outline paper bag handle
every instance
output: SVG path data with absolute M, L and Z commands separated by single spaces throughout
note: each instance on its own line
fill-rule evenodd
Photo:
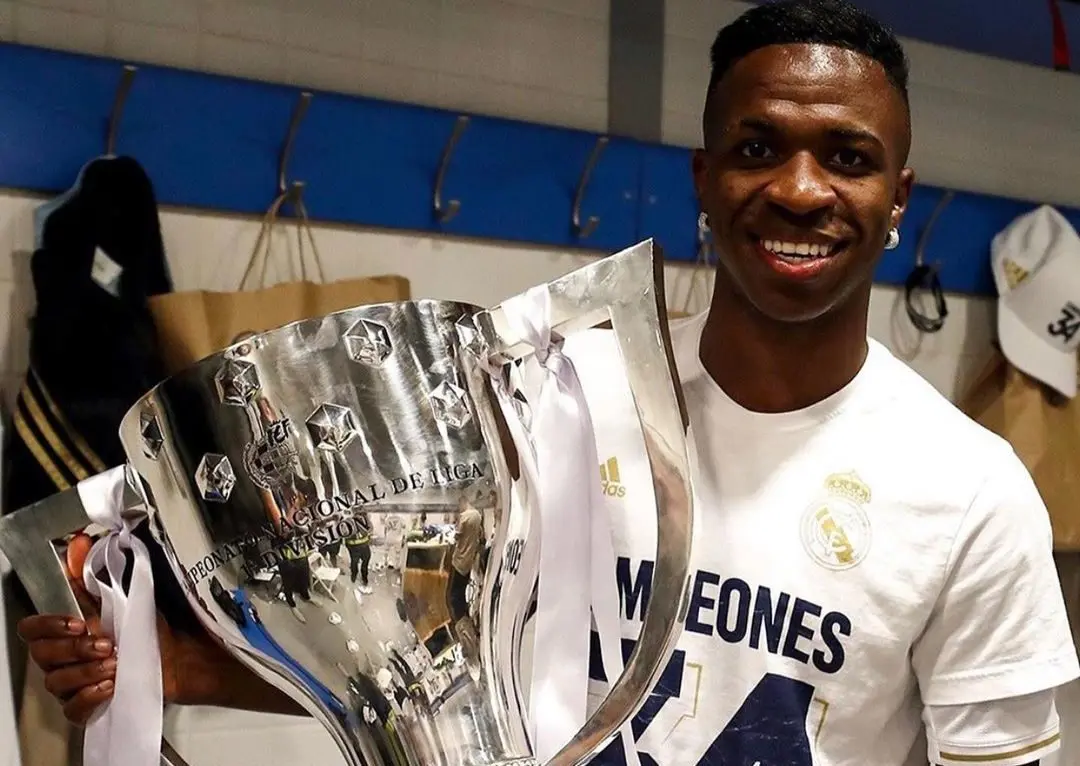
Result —
M 326 283 L 322 263 L 306 207 L 301 194 L 292 189 L 288 189 L 277 196 L 271 204 L 262 220 L 261 226 L 246 267 L 238 287 L 238 291 L 243 291 L 255 269 L 256 263 L 262 259 L 258 287 L 267 287 L 266 275 L 272 244 L 272 230 L 279 217 L 280 210 L 286 202 L 292 202 L 298 214 L 296 222 L 298 250 L 301 281 L 308 281 L 305 259 L 304 234 L 306 233 L 312 252 L 312 257 L 318 276 L 318 283 Z M 292 265 L 290 258 L 290 270 Z

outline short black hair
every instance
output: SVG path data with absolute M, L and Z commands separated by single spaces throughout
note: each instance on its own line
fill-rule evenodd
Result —
M 777 0 L 753 8 L 719 31 L 711 48 L 712 67 L 703 119 L 705 137 L 708 142 L 713 94 L 717 84 L 737 62 L 759 49 L 773 45 L 798 44 L 819 44 L 841 48 L 861 54 L 881 64 L 889 81 L 908 105 L 909 62 L 901 43 L 890 30 L 874 18 L 845 0 Z

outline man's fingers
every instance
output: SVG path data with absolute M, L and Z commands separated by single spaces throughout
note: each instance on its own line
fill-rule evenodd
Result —
M 42 639 L 60 638 L 78 636 L 86 632 L 86 624 L 81 619 L 59 615 L 34 615 L 18 621 L 17 632 L 22 641 L 30 642 Z
M 98 615 L 99 607 L 97 601 L 87 592 L 83 579 L 83 572 L 85 563 L 93 544 L 92 539 L 86 534 L 78 533 L 69 541 L 66 553 L 66 565 L 69 582 L 84 616 Z
M 110 679 L 92 686 L 83 688 L 64 705 L 64 713 L 66 718 L 73 723 L 83 726 L 97 708 L 112 696 L 114 689 L 114 683 Z
M 89 662 L 72 665 L 58 669 L 46 674 L 44 681 L 45 688 L 54 696 L 61 698 L 65 698 L 76 693 L 84 688 L 96 685 L 104 681 L 115 681 L 116 660 L 113 656 L 99 662 Z
M 97 660 L 103 660 L 113 655 L 113 644 L 108 638 L 95 638 L 90 635 L 77 638 L 49 639 L 39 639 L 29 643 L 29 653 L 34 662 L 46 672 L 79 663 Z
M 100 611 L 100 606 L 97 600 L 93 598 L 85 588 L 81 580 L 71 580 L 71 587 L 83 616 L 90 622 L 99 617 Z
M 84 533 L 78 533 L 72 537 L 67 546 L 66 561 L 68 572 L 68 576 L 81 581 L 85 562 L 93 545 L 92 539 Z

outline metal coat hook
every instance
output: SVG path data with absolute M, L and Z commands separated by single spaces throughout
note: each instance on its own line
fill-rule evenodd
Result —
M 943 195 L 936 206 L 926 224 L 920 236 L 916 249 L 916 267 L 925 265 L 925 252 L 926 246 L 929 240 L 930 233 L 936 224 L 940 216 L 952 201 L 955 197 L 955 191 L 951 190 L 947 190 Z
M 443 204 L 442 191 L 445 178 L 454 150 L 464 131 L 469 126 L 470 118 L 465 115 L 460 115 L 457 119 L 452 133 L 443 151 L 433 190 L 433 208 L 435 216 L 439 222 L 445 224 L 457 215 L 461 207 L 460 200 L 452 199 Z
M 581 222 L 581 206 L 593 171 L 610 139 L 606 136 L 601 136 L 597 140 L 579 180 L 575 195 L 572 212 L 572 224 L 575 235 L 579 238 L 586 238 L 594 232 L 600 221 L 599 216 L 590 216 L 583 226 Z
M 138 68 L 133 65 L 124 65 L 121 81 L 115 96 L 109 123 L 106 140 L 106 156 L 113 157 L 115 153 L 119 127 L 128 96 L 130 92 Z
M 955 192 L 949 189 L 942 196 L 923 229 L 916 247 L 915 264 L 905 283 L 905 300 L 908 316 L 914 326 L 921 331 L 927 333 L 936 333 L 943 328 L 948 311 L 940 280 L 939 264 L 930 265 L 926 263 L 925 251 L 930 235 L 940 216 L 955 197 Z M 927 290 L 933 300 L 936 316 L 929 316 L 921 312 L 916 304 L 915 293 L 921 290 Z
M 298 101 L 292 113 L 287 135 L 279 156 L 278 190 L 283 199 L 295 202 L 299 200 L 304 188 L 304 181 L 288 181 L 287 171 L 298 129 L 307 111 L 312 99 L 312 93 L 306 91 L 301 93 Z

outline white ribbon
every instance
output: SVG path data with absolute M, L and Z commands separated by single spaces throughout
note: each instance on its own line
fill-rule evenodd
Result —
M 111 699 L 94 713 L 85 730 L 84 749 L 84 766 L 159 766 L 163 719 L 163 693 L 152 574 L 147 547 L 131 532 L 137 521 L 123 517 L 124 467 L 117 467 L 79 482 L 77 489 L 85 511 L 93 523 L 106 529 L 107 533 L 93 544 L 84 566 L 83 579 L 90 594 L 100 599 L 102 630 L 116 645 L 118 665 Z M 132 561 L 129 589 L 124 591 L 123 582 L 128 563 L 126 552 L 130 552 Z M 107 580 L 98 576 L 102 570 L 107 571 Z
M 591 613 L 597 628 L 605 671 L 610 685 L 617 680 L 623 669 L 614 551 L 609 521 L 602 501 L 595 436 L 584 392 L 572 362 L 551 342 L 550 295 L 543 285 L 502 304 L 509 324 L 534 350 L 543 375 L 527 438 L 521 428 L 510 428 L 527 475 L 535 480 L 540 535 L 539 568 L 530 709 L 535 755 L 540 763 L 546 763 L 573 738 L 585 723 L 588 699 Z M 629 722 L 620 729 L 628 766 L 639 764 Z M 498 387 L 505 415 L 510 416 L 506 392 Z M 527 464 L 535 456 L 535 468 Z

